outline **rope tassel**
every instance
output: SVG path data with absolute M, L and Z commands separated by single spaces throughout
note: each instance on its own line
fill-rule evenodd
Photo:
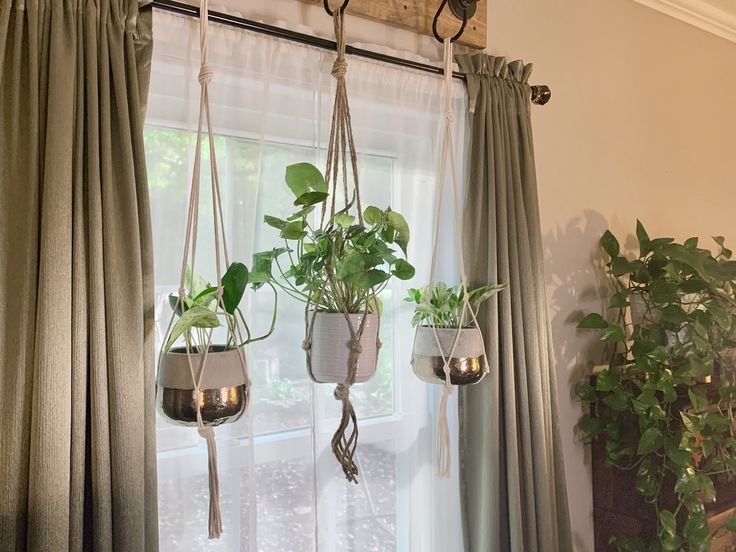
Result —
M 444 384 L 439 409 L 437 452 L 436 462 L 437 466 L 437 476 L 442 479 L 449 479 L 451 470 L 451 442 L 449 426 L 447 414 L 449 397 L 452 393 L 452 386 Z
M 342 416 L 340 424 L 333 437 L 331 442 L 332 446 L 332 451 L 340 464 L 347 480 L 357 484 L 357 479 L 358 469 L 354 460 L 354 456 L 357 448 L 358 434 L 357 419 L 354 408 L 350 400 L 349 395 L 350 386 L 347 384 L 339 384 L 336 388 L 334 394 L 335 399 L 342 401 Z
M 219 499 L 219 479 L 217 463 L 217 448 L 214 430 L 212 427 L 201 427 L 199 430 L 199 435 L 206 440 L 207 445 L 208 457 L 209 491 L 209 521 L 208 526 L 209 532 L 208 539 L 219 539 L 222 533 L 222 523 Z

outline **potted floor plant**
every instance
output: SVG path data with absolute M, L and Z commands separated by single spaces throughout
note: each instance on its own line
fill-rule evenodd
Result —
M 422 380 L 429 383 L 442 384 L 446 382 L 444 367 L 445 359 L 449 362 L 450 384 L 457 385 L 473 384 L 480 381 L 486 372 L 485 354 L 482 336 L 479 329 L 473 324 L 473 315 L 477 315 L 481 304 L 503 289 L 506 285 L 491 285 L 468 287 L 468 306 L 473 312 L 464 312 L 465 288 L 461 284 L 450 288 L 443 281 L 433 285 L 430 294 L 427 287 L 408 290 L 408 296 L 404 301 L 416 303 L 412 324 L 416 329 L 412 358 L 412 367 L 416 375 Z
M 253 337 L 240 307 L 249 279 L 249 271 L 243 263 L 233 262 L 221 278 L 222 296 L 218 306 L 217 286 L 211 286 L 200 276 L 187 271 L 185 288 L 191 290 L 191 296 L 169 295 L 169 301 L 175 317 L 160 357 L 157 385 L 157 405 L 163 417 L 175 425 L 198 426 L 196 401 L 199 401 L 201 417 L 204 425 L 213 426 L 236 421 L 245 412 L 248 402 L 249 382 L 245 365 L 244 348 L 247 344 L 267 338 L 275 329 L 277 298 L 274 288 L 274 308 L 270 328 L 264 336 Z M 225 325 L 226 338 L 224 343 L 212 343 L 212 331 Z M 194 397 L 193 375 L 199 383 L 199 397 Z M 183 340 L 183 345 L 175 345 Z
M 599 241 L 608 258 L 605 266 L 613 287 L 607 312 L 587 314 L 578 327 L 599 332 L 602 340 L 611 344 L 607 368 L 577 386 L 577 395 L 590 410 L 579 423 L 583 434 L 604 452 L 606 464 L 624 474 L 633 472 L 639 503 L 649 506 L 653 523 L 642 525 L 652 530 L 651 540 L 642 534 L 617 535 L 611 538 L 611 548 L 621 551 L 660 550 L 708 551 L 711 538 L 707 515 L 708 504 L 717 500 L 717 478 L 733 478 L 736 474 L 736 433 L 733 410 L 736 405 L 736 367 L 729 359 L 736 344 L 736 264 L 722 237 L 715 237 L 716 253 L 700 246 L 697 237 L 678 243 L 670 238 L 650 238 L 642 225 L 637 223 L 639 254 L 633 258 L 622 255 L 619 242 L 609 230 Z M 641 304 L 635 317 L 626 316 L 634 299 Z M 736 518 L 728 522 L 728 528 L 736 531 Z
M 286 246 L 254 254 L 252 280 L 258 283 L 271 283 L 290 296 L 310 306 L 307 317 L 313 317 L 310 341 L 310 375 L 317 383 L 342 383 L 346 380 L 348 361 L 351 351 L 351 336 L 340 304 L 345 305 L 350 322 L 356 332 L 363 325 L 360 354 L 355 382 L 365 382 L 375 373 L 379 346 L 378 334 L 381 310 L 380 293 L 393 277 L 405 280 L 412 278 L 415 270 L 405 258 L 410 235 L 408 226 L 403 216 L 389 208 L 383 210 L 373 206 L 365 208 L 361 222 L 348 212 L 350 205 L 319 225 L 312 221 L 317 206 L 329 200 L 327 186 L 320 170 L 306 162 L 287 167 L 285 181 L 294 195 L 295 212 L 286 219 L 269 216 L 264 217 L 265 223 L 277 229 Z

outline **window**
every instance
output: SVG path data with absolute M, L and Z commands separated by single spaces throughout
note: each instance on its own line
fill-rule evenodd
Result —
M 254 550 L 272 552 L 318 550 L 389 551 L 460 550 L 457 480 L 438 482 L 434 477 L 435 390 L 413 377 L 409 363 L 412 343 L 411 306 L 403 301 L 407 287 L 421 285 L 427 273 L 436 175 L 435 162 L 441 114 L 441 82 L 433 77 L 351 60 L 350 88 L 364 205 L 391 206 L 406 216 L 413 232 L 409 258 L 417 267 L 417 276 L 411 283 L 395 282 L 384 292 L 379 367 L 374 379 L 354 387 L 352 395 L 360 423 L 358 485 L 347 484 L 328 446 L 338 422 L 339 406 L 329 386 L 310 383 L 301 346 L 304 335 L 304 305 L 280 294 L 276 334 L 247 348 L 253 389 L 248 414 L 237 423 L 217 429 L 224 534 L 218 542 L 207 540 L 207 467 L 205 447 L 195 430 L 158 422 L 160 542 L 162 550 Z M 276 232 L 261 222 L 265 213 L 280 216 L 290 212 L 292 196 L 282 181 L 286 165 L 307 160 L 322 165 L 332 98 L 329 53 L 213 25 L 210 31 L 212 62 L 216 74 L 212 89 L 217 155 L 230 257 L 250 265 L 252 253 L 279 245 Z M 170 316 L 167 295 L 178 288 L 198 99 L 198 51 L 181 52 L 182 36 L 196 37 L 196 22 L 156 12 L 156 42 L 145 136 L 153 228 L 159 341 Z M 198 270 L 212 282 L 213 247 L 210 229 L 211 199 L 202 193 Z M 247 296 L 247 315 L 255 333 L 266 330 L 270 322 L 273 295 L 267 290 Z M 202 190 L 208 190 L 208 171 L 203 171 Z M 458 89 L 458 112 L 462 112 L 463 92 Z M 205 146 L 202 163 L 209 163 Z

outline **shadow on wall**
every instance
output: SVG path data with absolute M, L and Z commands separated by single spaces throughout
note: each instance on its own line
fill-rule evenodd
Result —
M 574 393 L 575 385 L 588 373 L 592 365 L 601 363 L 606 353 L 602 343 L 593 335 L 579 331 L 577 325 L 587 312 L 601 310 L 601 297 L 607 295 L 608 282 L 603 271 L 603 256 L 598 245 L 599 238 L 609 226 L 605 217 L 596 211 L 584 211 L 583 216 L 572 219 L 563 228 L 559 226 L 543 236 L 543 241 L 548 300 L 551 323 L 558 394 L 560 428 L 564 452 L 573 535 L 576 552 L 593 552 L 593 510 L 589 447 L 584 447 L 577 435 L 577 423 L 583 411 Z

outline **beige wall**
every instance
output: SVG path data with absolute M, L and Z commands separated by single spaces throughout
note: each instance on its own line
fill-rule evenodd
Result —
M 582 445 L 575 440 L 573 429 L 581 412 L 579 406 L 571 397 L 571 388 L 588 365 L 601 359 L 595 339 L 574 330 L 581 311 L 599 307 L 595 286 L 598 276 L 592 264 L 600 234 L 609 226 L 621 238 L 631 235 L 638 216 L 652 235 L 667 235 L 678 238 L 724 234 L 736 246 L 736 45 L 628 0 L 489 0 L 489 52 L 534 62 L 533 82 L 550 84 L 554 97 L 547 106 L 534 108 L 535 141 L 550 302 L 556 347 L 561 422 L 576 551 L 592 552 L 592 503 L 589 460 Z M 289 26 L 305 25 L 321 35 L 331 35 L 330 21 L 319 8 L 288 0 L 225 0 L 231 9 L 243 11 L 246 16 Z M 352 19 L 348 23 L 349 41 L 375 43 L 439 58 L 439 51 L 431 39 L 371 22 Z
M 589 458 L 572 433 L 581 408 L 570 396 L 571 388 L 589 363 L 601 361 L 596 339 L 574 329 L 581 311 L 600 308 L 595 287 L 598 275 L 591 264 L 600 234 L 609 226 L 619 238 L 631 237 L 638 216 L 652 235 L 677 237 L 723 235 L 736 246 L 736 45 L 628 0 L 490 0 L 489 51 L 534 62 L 533 82 L 549 84 L 554 96 L 547 106 L 534 108 L 534 128 L 549 297 L 556 349 L 561 422 L 576 551 L 592 551 L 592 505 Z

